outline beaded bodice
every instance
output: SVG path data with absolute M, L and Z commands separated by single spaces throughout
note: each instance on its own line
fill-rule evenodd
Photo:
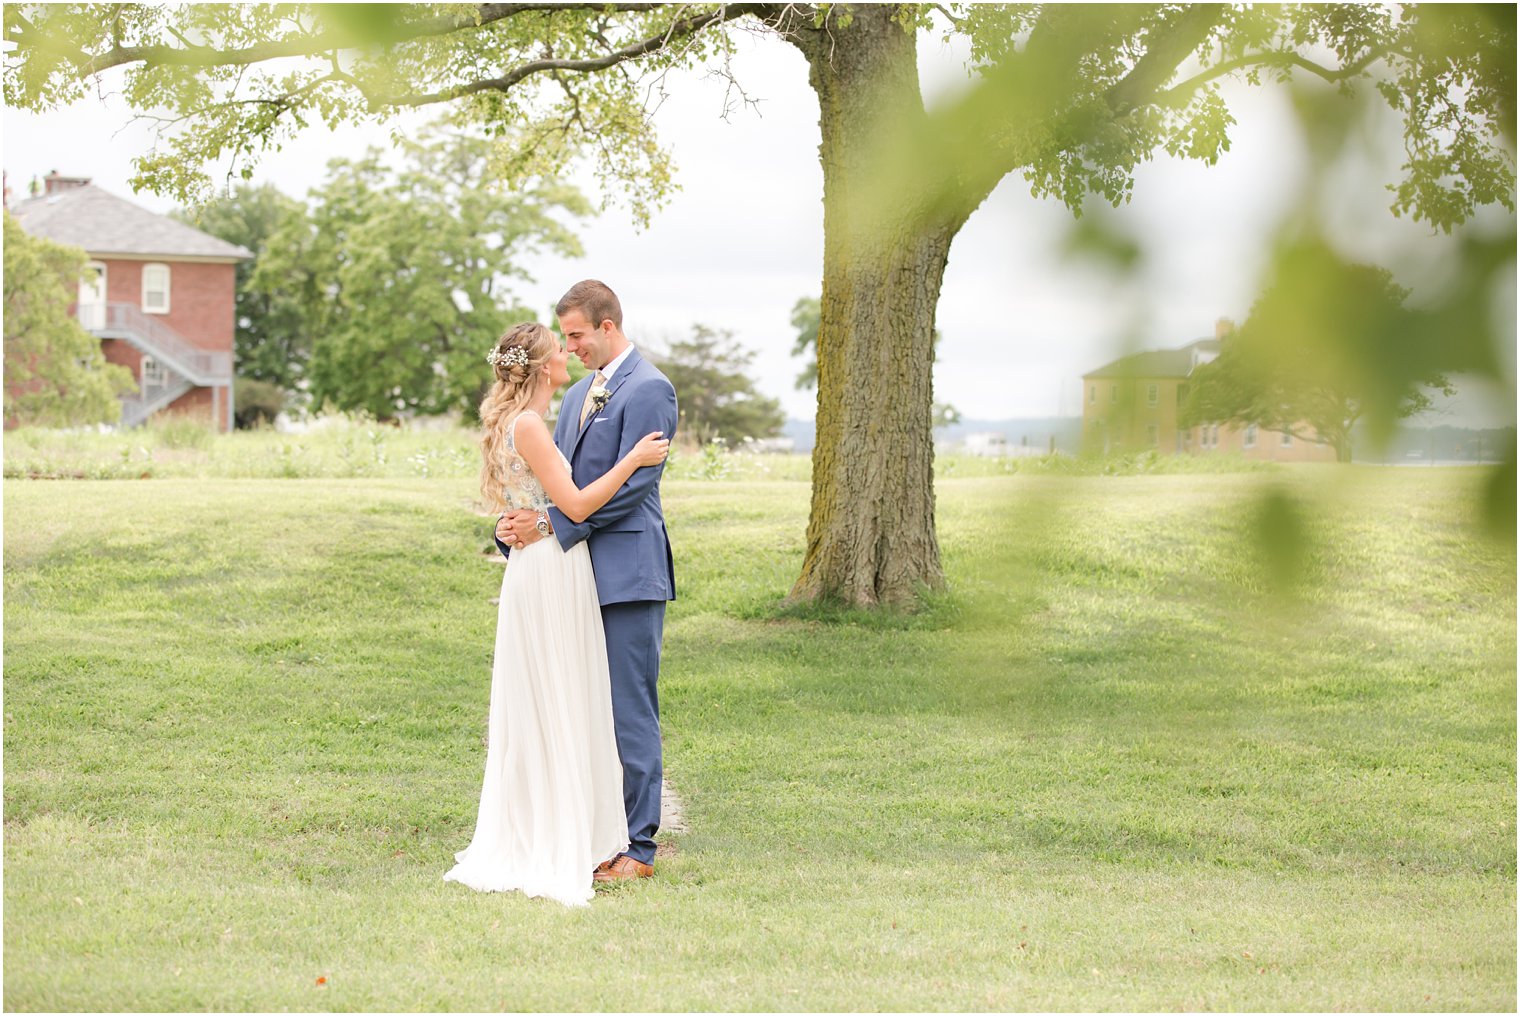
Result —
M 515 433 L 518 422 L 525 416 L 541 419 L 536 412 L 525 410 L 513 418 L 506 431 L 504 447 L 506 459 L 505 479 L 503 486 L 503 498 L 509 509 L 527 509 L 535 511 L 545 511 L 552 503 L 539 480 L 518 453 L 515 444 Z M 561 458 L 569 470 L 569 464 L 561 452 Z

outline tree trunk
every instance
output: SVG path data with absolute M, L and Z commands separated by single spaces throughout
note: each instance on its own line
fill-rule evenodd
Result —
M 895 5 L 839 5 L 822 28 L 801 28 L 791 38 L 809 59 L 811 82 L 820 100 L 825 242 L 818 357 L 818 404 L 806 556 L 792 599 L 833 601 L 855 606 L 912 605 L 921 589 L 944 584 L 934 524 L 932 382 L 935 313 L 954 227 L 918 217 L 910 194 L 888 207 L 865 208 L 850 199 L 866 190 L 881 138 L 923 119 L 914 33 L 892 21 Z
M 1361 413 L 1357 412 L 1343 417 L 1335 417 L 1335 424 L 1323 427 L 1315 426 L 1314 431 L 1316 436 L 1328 440 L 1335 451 L 1338 463 L 1352 463 L 1353 451 L 1351 431 Z

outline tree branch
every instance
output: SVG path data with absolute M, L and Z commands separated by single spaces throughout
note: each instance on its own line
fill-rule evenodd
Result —
M 1284 433 L 1294 438 L 1307 443 L 1316 443 L 1317 439 L 1318 428 L 1314 428 L 1310 430 L 1303 430 L 1292 424 L 1286 424 L 1278 428 L 1279 433 Z
M 1224 8 L 1215 4 L 1199 4 L 1186 8 L 1171 24 L 1157 27 L 1150 34 L 1147 49 L 1125 76 L 1109 88 L 1103 96 L 1114 119 L 1152 101 L 1155 93 L 1177 70 L 1178 66 L 1203 44 L 1222 16 Z M 1088 50 L 1059 26 L 1042 16 L 1032 29 L 1023 51 L 1009 58 L 1016 61 L 1036 60 L 1049 68 L 1037 76 L 1048 85 L 1054 74 L 1080 75 L 1080 60 Z M 1002 179 L 1022 165 L 1029 152 L 1015 144 L 1005 146 L 989 172 L 978 176 L 945 219 L 953 234 L 986 198 Z M 1050 91 L 1049 104 L 1035 116 L 1055 123 L 1070 116 L 1070 110 L 1056 103 L 1061 90 Z M 1092 128 L 1074 124 L 1074 134 L 1080 138 Z M 1015 130 L 1008 136 L 1017 138 L 1022 132 Z
M 387 40 L 371 33 L 336 30 L 323 32 L 297 31 L 283 39 L 225 51 L 186 41 L 182 47 L 156 45 L 139 47 L 122 46 L 118 37 L 107 52 L 92 55 L 81 49 L 62 52 L 83 77 L 97 76 L 105 69 L 123 64 L 246 67 L 262 61 L 287 57 L 328 57 L 330 71 L 291 91 L 266 97 L 224 100 L 220 105 L 262 106 L 269 111 L 266 128 L 325 83 L 347 85 L 364 98 L 372 111 L 385 107 L 417 107 L 487 91 L 503 91 L 536 74 L 586 74 L 613 68 L 694 37 L 709 26 L 751 15 L 763 18 L 774 11 L 774 4 L 729 4 L 698 14 L 679 16 L 685 4 L 635 3 L 542 3 L 538 4 L 485 4 L 467 15 L 424 19 L 394 27 Z M 672 20 L 650 36 L 599 56 L 583 59 L 555 59 L 548 55 L 521 64 L 501 76 L 417 94 L 377 94 L 361 76 L 344 71 L 336 56 L 343 49 L 409 41 L 477 28 L 524 13 L 578 10 L 604 14 L 657 10 L 673 6 Z M 13 14 L 11 39 L 22 48 L 48 48 L 60 52 L 44 21 L 40 28 L 19 14 Z M 185 115 L 189 117 L 205 112 L 204 108 Z
M 730 21 L 747 15 L 764 13 L 768 4 L 735 4 L 722 7 L 715 11 L 679 20 L 651 36 L 599 57 L 584 59 L 541 59 L 522 64 L 502 76 L 477 81 L 434 92 L 408 95 L 375 96 L 354 82 L 373 108 L 380 106 L 398 106 L 415 107 L 454 99 L 466 95 L 487 91 L 506 91 L 528 77 L 543 72 L 589 73 L 610 68 L 664 48 L 675 38 L 693 35 L 712 24 Z
M 1290 51 L 1276 51 L 1248 54 L 1213 66 L 1159 94 L 1155 99 L 1159 105 L 1183 105 L 1200 86 L 1235 71 L 1255 66 L 1283 68 L 1296 67 L 1314 74 L 1328 82 L 1338 82 L 1356 76 L 1377 60 L 1394 51 L 1389 47 L 1374 47 L 1358 60 L 1339 69 L 1327 68 Z
M 932 3 L 928 5 L 938 12 L 954 25 L 958 27 L 963 25 L 964 19 L 956 17 L 945 7 L 939 3 Z
M 628 12 L 651 11 L 666 5 L 658 3 L 554 3 L 522 4 L 482 4 L 475 15 L 445 18 L 430 18 L 403 25 L 382 38 L 349 31 L 330 31 L 314 35 L 302 35 L 230 50 L 188 44 L 181 47 L 159 45 L 121 46 L 117 36 L 109 50 L 96 55 L 76 48 L 67 54 L 84 75 L 93 75 L 115 66 L 138 62 L 153 66 L 226 66 L 251 64 L 279 58 L 313 56 L 329 50 L 358 48 L 378 42 L 402 42 L 478 28 L 525 13 L 573 10 Z M 48 38 L 18 13 L 12 17 L 23 27 L 9 38 L 20 50 L 56 48 L 56 40 Z
M 1223 15 L 1223 7 L 1215 4 L 1197 4 L 1188 7 L 1170 29 L 1151 39 L 1146 51 L 1126 76 L 1108 90 L 1105 98 L 1116 116 L 1121 116 L 1149 102 L 1157 90 L 1176 73 L 1178 66 L 1204 43 Z

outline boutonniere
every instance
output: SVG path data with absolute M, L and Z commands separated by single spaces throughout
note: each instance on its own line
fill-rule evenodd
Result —
M 591 404 L 594 412 L 600 412 L 606 405 L 610 398 L 610 393 L 609 389 L 601 385 L 596 385 L 591 388 L 590 393 Z

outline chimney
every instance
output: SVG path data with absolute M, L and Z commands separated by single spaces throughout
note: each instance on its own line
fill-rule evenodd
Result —
M 54 169 L 44 179 L 44 194 L 51 195 L 85 186 L 90 182 L 90 178 L 78 177 L 68 177 L 62 176 Z
M 1215 336 L 1216 340 L 1221 340 L 1234 331 L 1236 327 L 1235 322 L 1231 319 L 1227 317 L 1219 317 L 1215 323 Z

